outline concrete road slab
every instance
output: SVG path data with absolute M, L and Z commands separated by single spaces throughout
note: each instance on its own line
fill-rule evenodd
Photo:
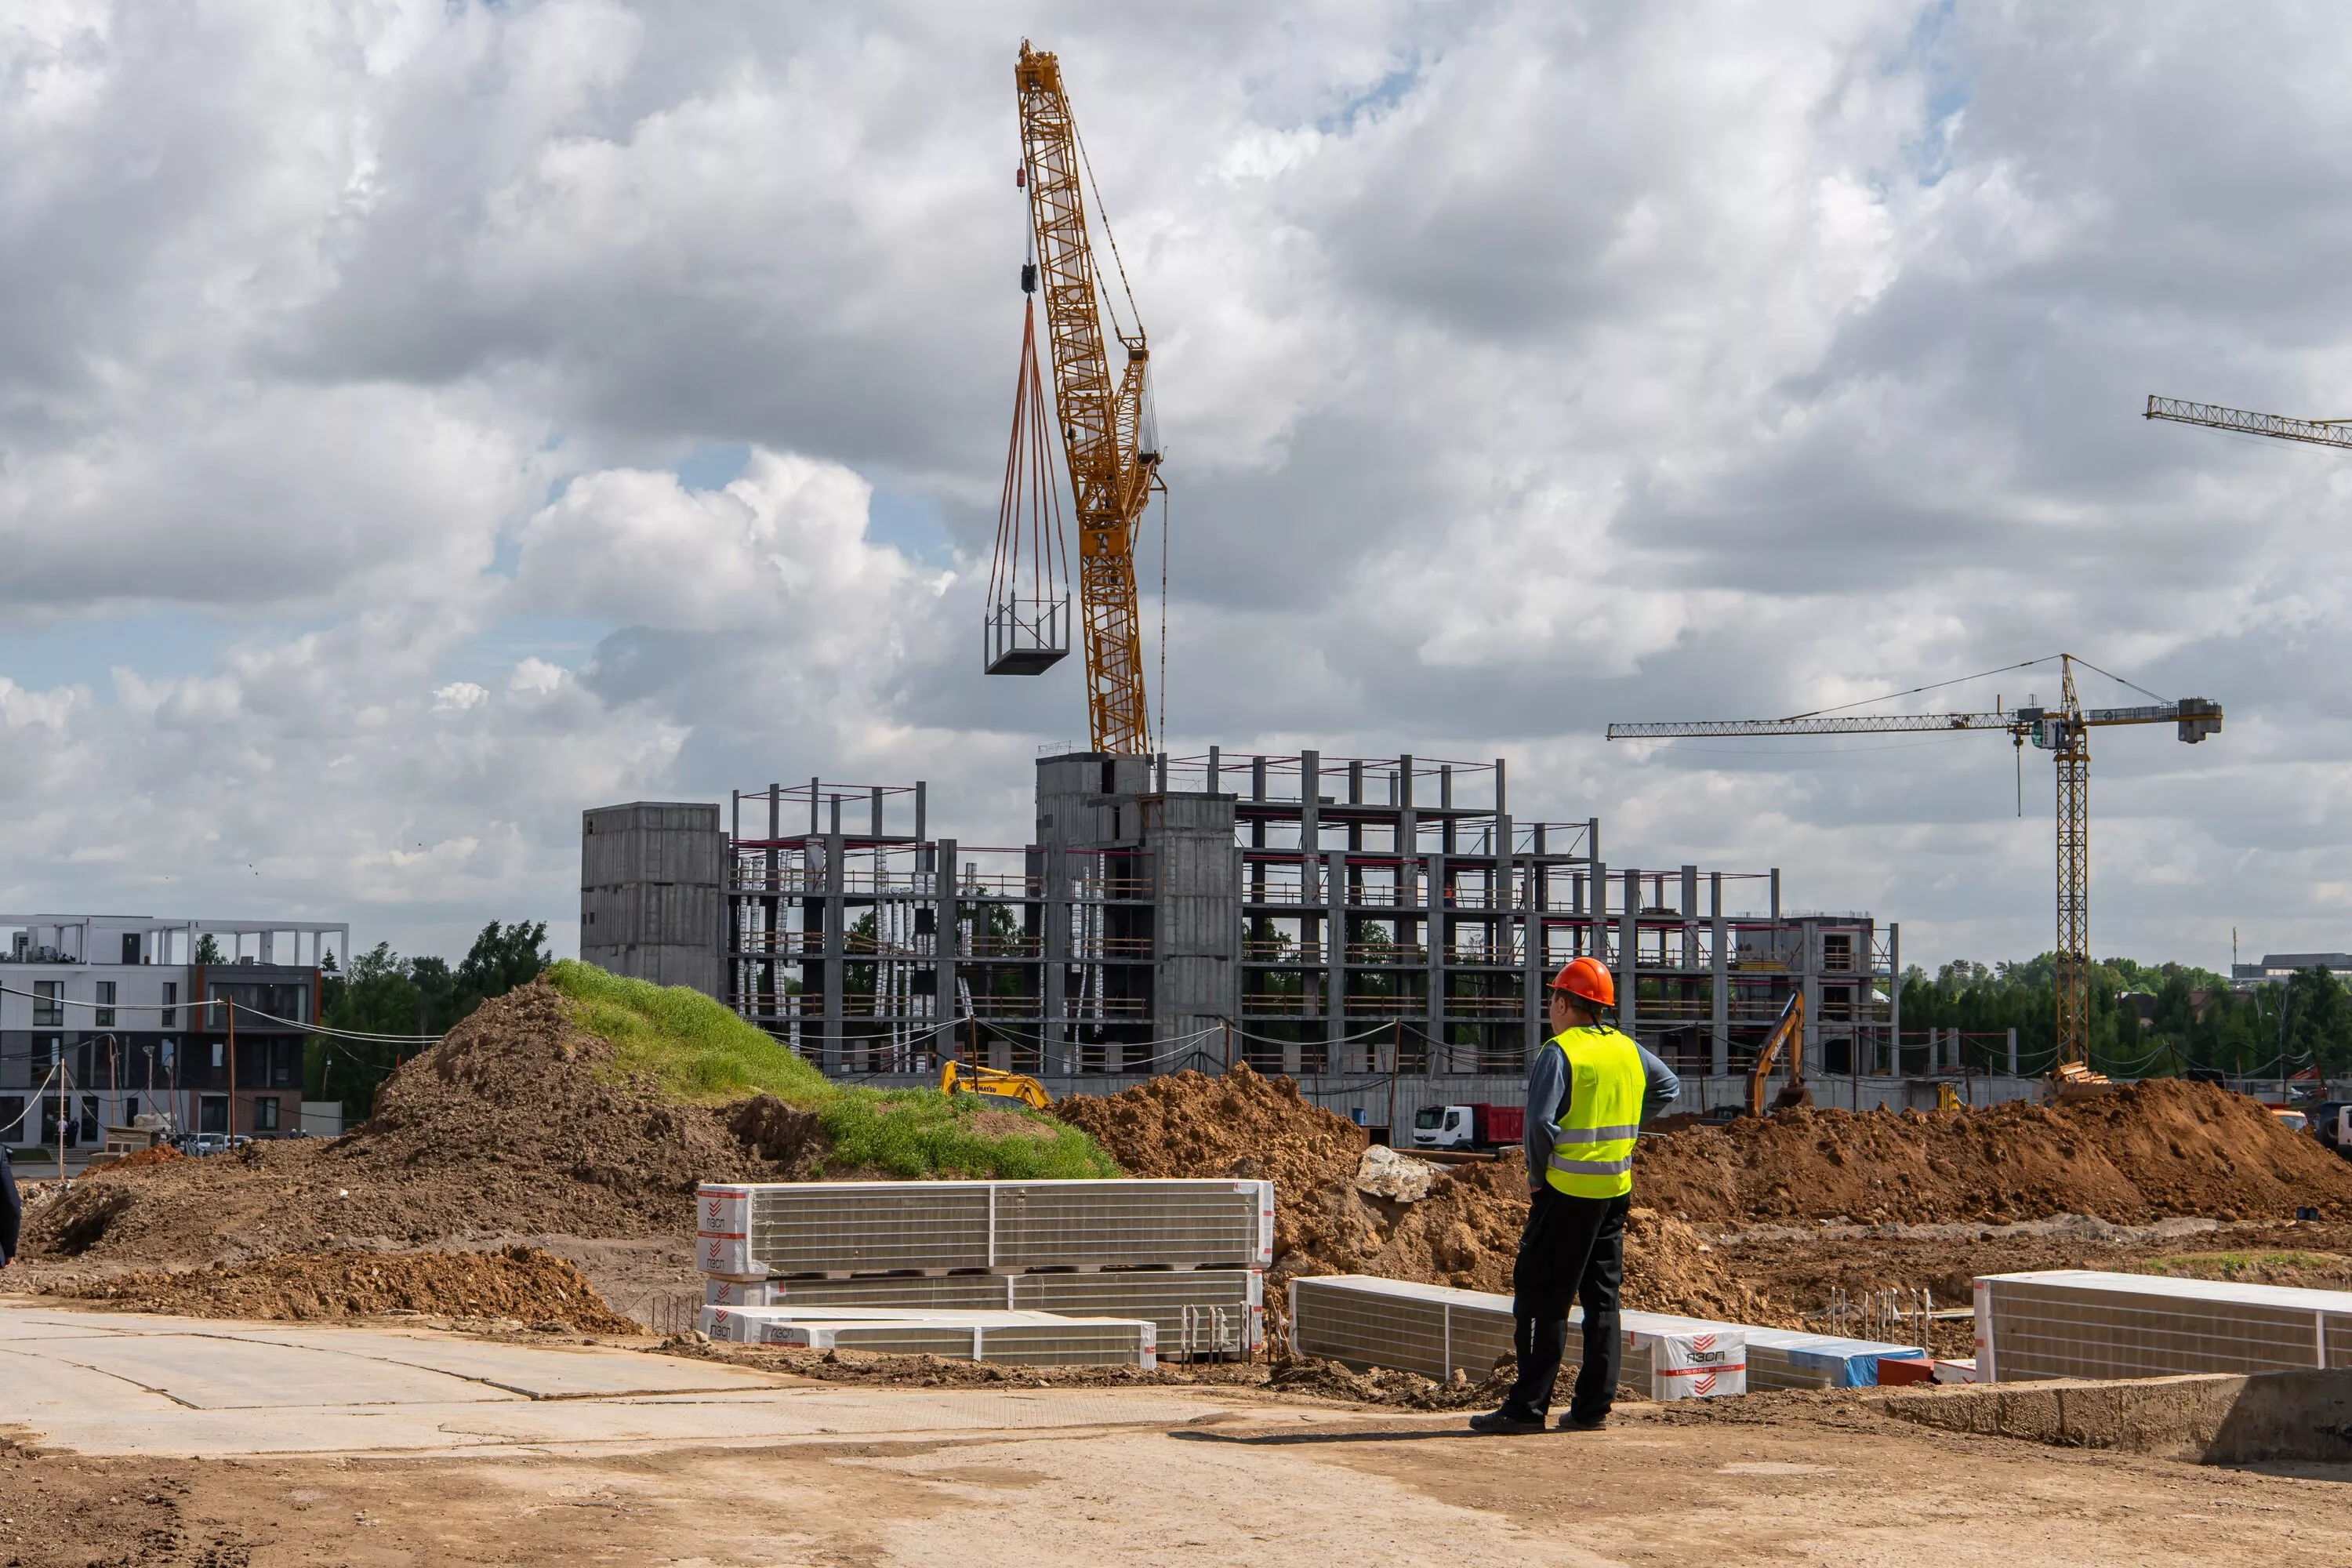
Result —
M 1223 1408 L 1213 1396 L 1172 1390 L 915 1390 L 790 1384 L 741 1369 L 620 1349 L 467 1341 L 420 1331 L 221 1322 L 110 1314 L 33 1313 L 0 1308 L 0 1426 L 27 1429 L 40 1443 L 92 1454 L 194 1456 L 360 1452 L 609 1451 L 616 1447 L 925 1438 L 959 1433 L 1177 1426 Z
M 218 1337 L 370 1360 L 458 1376 L 535 1399 L 763 1391 L 775 1386 L 774 1379 L 724 1365 L 612 1347 L 515 1344 L 469 1340 L 431 1331 L 388 1331 L 322 1327 L 249 1331 Z
M 103 1323 L 82 1321 L 47 1321 L 25 1312 L 0 1312 L 0 1345 L 17 1340 L 60 1338 L 82 1338 L 118 1331 Z M 95 1315 L 82 1315 L 85 1319 Z
M 184 1408 L 163 1394 L 91 1368 L 46 1356 L 26 1353 L 24 1348 L 0 1345 L 0 1422 L 37 1426 L 42 1420 L 71 1417 L 93 1409 L 121 1410 L 138 1418 L 150 1419 Z
M 1223 1409 L 1216 1402 L 1170 1392 L 1070 1394 L 1048 1405 L 1013 1405 L 1002 1394 L 929 1394 L 880 1388 L 654 1399 L 588 1399 L 260 1410 L 149 1410 L 137 1415 L 102 1405 L 74 1412 L 13 1413 L 15 1400 L 0 1390 L 0 1423 L 29 1426 L 42 1444 L 91 1455 L 211 1456 L 358 1452 L 436 1454 L 505 1452 L 585 1453 L 665 1447 L 683 1443 L 722 1445 L 927 1440 L 973 1433 L 1171 1426 Z
M 524 1399 L 520 1394 L 444 1372 L 295 1346 L 184 1334 L 126 1334 L 27 1342 L 16 1354 L 47 1354 L 66 1363 L 89 1368 L 163 1394 L 186 1406 L 208 1409 L 303 1408 L 327 1404 L 348 1405 L 428 1404 Z

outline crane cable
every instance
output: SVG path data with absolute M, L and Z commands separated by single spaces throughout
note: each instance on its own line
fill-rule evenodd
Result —
M 1095 212 L 1102 226 L 1106 241 L 1111 252 L 1135 325 L 1135 337 L 1139 340 L 1145 336 L 1140 318 L 1119 250 L 1080 133 L 1074 116 L 1069 122 L 1072 140 L 1076 147 L 1095 204 Z M 1115 332 L 1125 341 L 1125 334 L 1118 331 L 1118 322 L 1115 308 L 1106 293 L 1103 305 L 1110 315 Z

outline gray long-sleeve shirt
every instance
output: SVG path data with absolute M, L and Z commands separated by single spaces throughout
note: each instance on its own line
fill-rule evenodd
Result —
M 1543 1184 L 1551 1152 L 1561 1133 L 1558 1120 L 1569 1104 L 1570 1084 L 1565 1056 L 1548 1043 L 1536 1055 L 1529 1072 L 1523 1143 L 1530 1186 Z M 1645 1122 L 1679 1097 L 1679 1077 L 1656 1056 L 1635 1043 L 1645 1079 L 1641 1121 Z
M 0 1262 L 14 1258 L 19 1244 L 22 1209 L 8 1153 L 5 1146 L 0 1146 Z

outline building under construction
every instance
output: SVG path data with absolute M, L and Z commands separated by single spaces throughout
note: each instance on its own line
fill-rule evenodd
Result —
M 1022 846 L 979 846 L 933 833 L 928 786 L 783 783 L 734 794 L 723 826 L 718 806 L 637 804 L 587 813 L 582 950 L 591 963 L 708 991 L 830 1073 L 860 1078 L 926 1073 L 945 1055 L 1056 1078 L 1140 1074 L 1239 1061 L 1298 1077 L 1517 1078 L 1546 1034 L 1544 979 L 1572 956 L 1596 955 L 1617 974 L 1622 1025 L 1685 1074 L 1704 1080 L 1743 1072 L 1792 991 L 1806 997 L 1808 1078 L 1853 1080 L 1858 1102 L 1882 1101 L 1904 1064 L 1892 1059 L 1897 934 L 1864 913 L 1799 912 L 1782 907 L 1780 874 L 1609 866 L 1599 820 L 1522 821 L 1509 812 L 1505 763 L 1210 752 L 1191 757 L 1047 756 L 1037 763 L 1035 834 Z

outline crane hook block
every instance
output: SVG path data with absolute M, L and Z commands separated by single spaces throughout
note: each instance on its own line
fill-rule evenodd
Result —
M 1021 289 L 1025 294 L 1034 294 L 1036 290 L 1036 265 L 1033 262 L 1024 262 L 1021 268 Z

